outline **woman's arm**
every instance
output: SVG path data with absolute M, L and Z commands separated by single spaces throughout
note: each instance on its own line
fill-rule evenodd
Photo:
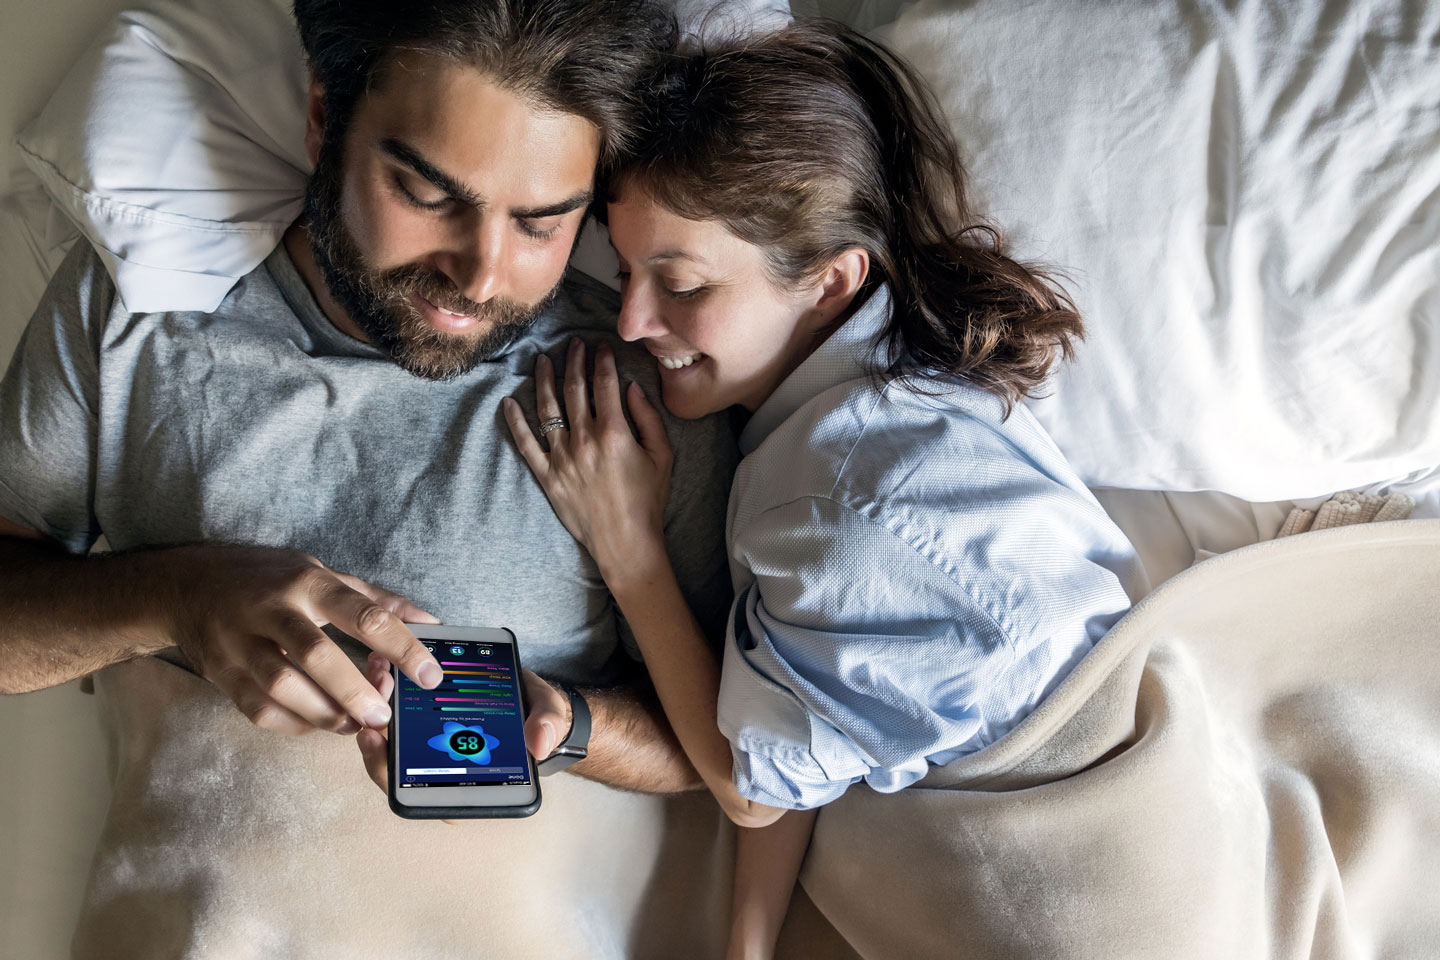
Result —
M 602 563 L 601 572 L 635 635 L 662 706 L 687 756 L 729 817 L 741 827 L 762 827 L 775 822 L 785 812 L 780 808 L 756 803 L 741 796 L 734 785 L 730 744 L 716 723 L 721 668 L 681 593 L 662 541 L 654 540 L 626 562 Z
M 506 399 L 503 411 L 518 447 L 565 527 L 590 551 L 636 638 L 660 703 L 687 757 L 730 817 L 741 826 L 759 827 L 774 822 L 784 810 L 749 801 L 735 789 L 730 745 L 716 723 L 721 669 L 681 591 L 664 544 L 663 519 L 673 457 L 659 414 L 636 384 L 629 385 L 630 410 L 639 431 L 638 444 L 625 417 L 613 352 L 605 345 L 596 352 L 593 416 L 582 342 L 573 340 L 566 359 L 563 409 L 556 395 L 551 361 L 541 354 L 536 367 L 537 409 L 543 423 L 564 424 L 544 435 L 549 449 L 542 447 L 516 402 Z
M 739 830 L 731 927 L 727 960 L 770 960 L 812 835 L 817 810 L 788 812 L 773 824 L 764 828 Z

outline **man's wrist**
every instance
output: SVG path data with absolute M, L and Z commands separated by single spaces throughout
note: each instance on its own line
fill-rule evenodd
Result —
M 154 603 L 144 612 L 153 626 L 152 632 L 156 639 L 154 652 L 173 646 L 185 648 L 198 636 L 199 620 L 193 606 L 197 597 L 204 595 L 202 587 L 206 567 L 211 558 L 205 545 L 189 545 L 146 551 L 140 555 L 148 567 L 146 579 L 156 585 L 150 595 Z
M 565 702 L 569 729 L 547 756 L 537 764 L 537 771 L 542 775 L 551 775 L 587 759 L 592 720 L 587 702 L 579 692 L 569 685 L 551 683 L 557 688 Z
M 573 729 L 574 717 L 573 710 L 567 688 L 560 682 L 546 679 L 546 683 L 558 693 L 564 705 L 564 720 L 559 731 L 555 746 L 556 748 L 569 737 Z

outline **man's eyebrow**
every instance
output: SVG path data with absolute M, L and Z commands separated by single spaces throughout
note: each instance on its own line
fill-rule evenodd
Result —
M 540 207 L 513 210 L 510 215 L 517 219 L 540 219 L 563 215 L 588 206 L 593 199 L 593 191 L 584 190 L 564 200 Z
M 410 146 L 395 138 L 385 138 L 380 143 L 381 149 L 395 160 L 405 165 L 436 187 L 444 191 L 452 197 L 470 206 L 479 208 L 485 205 L 483 200 L 468 188 L 438 168 Z

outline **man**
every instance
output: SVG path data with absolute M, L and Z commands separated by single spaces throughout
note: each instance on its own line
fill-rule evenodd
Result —
M 512 394 L 534 414 L 533 367 L 542 351 L 561 363 L 568 337 L 608 338 L 616 300 L 602 285 L 561 275 L 595 190 L 595 165 L 623 147 L 631 92 L 648 57 L 671 38 L 667 20 L 637 0 L 480 0 L 414 5 L 372 0 L 297 0 L 296 15 L 313 72 L 306 143 L 316 166 L 302 220 L 212 314 L 127 314 L 95 256 L 81 244 L 54 277 L 0 390 L 0 689 L 19 693 L 93 673 L 109 724 L 115 796 L 74 945 L 77 956 L 607 956 L 709 943 L 720 935 L 725 858 L 713 805 L 697 795 L 672 801 L 616 791 L 683 792 L 699 785 L 644 684 L 597 570 L 564 530 L 507 438 L 498 403 Z M 433 619 L 514 629 L 527 664 L 554 681 L 579 684 L 593 717 L 588 759 L 545 784 L 545 808 L 534 820 L 445 828 L 394 819 L 343 738 L 278 739 L 272 734 L 385 728 L 389 709 L 354 663 L 366 651 L 320 630 L 331 624 L 433 687 L 439 667 L 400 621 Z M 735 445 L 722 422 L 668 428 L 677 453 L 667 532 L 691 602 L 717 628 L 728 597 L 721 521 Z M 541 757 L 569 733 L 569 696 L 532 675 L 527 744 Z M 620 373 L 656 396 L 654 360 L 616 343 Z M 116 552 L 100 559 L 84 555 L 102 533 Z

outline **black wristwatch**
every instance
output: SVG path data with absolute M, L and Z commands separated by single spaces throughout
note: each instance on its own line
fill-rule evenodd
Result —
M 591 729 L 591 717 L 588 705 L 583 697 L 574 687 L 564 683 L 558 683 L 559 688 L 568 696 L 572 715 L 572 721 L 568 736 L 555 749 L 550 756 L 538 762 L 536 767 L 540 776 L 548 776 L 561 771 L 588 756 L 587 750 Z

